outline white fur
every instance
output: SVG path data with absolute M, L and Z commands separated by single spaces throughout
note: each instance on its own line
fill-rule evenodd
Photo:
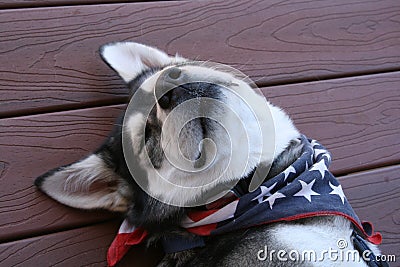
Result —
M 64 204 L 72 207 L 84 209 L 92 209 L 103 208 L 115 211 L 126 211 L 128 203 L 128 188 L 123 183 L 122 179 L 118 179 L 115 173 L 107 167 L 102 159 L 95 155 L 91 155 L 83 160 L 66 167 L 62 170 L 58 171 L 44 180 L 41 189 L 51 197 Z M 103 183 L 103 186 L 97 187 L 95 189 L 91 188 L 96 182 Z M 113 187 L 109 187 L 107 182 L 115 181 L 119 182 Z
M 148 191 L 160 200 L 183 206 L 199 198 L 206 191 L 228 181 L 237 181 L 248 173 L 260 163 L 269 164 L 285 149 L 291 140 L 297 138 L 300 134 L 286 114 L 280 109 L 269 104 L 264 98 L 253 91 L 248 84 L 230 74 L 199 66 L 180 66 L 183 74 L 191 77 L 191 81 L 201 81 L 220 84 L 226 87 L 222 92 L 225 96 L 223 100 L 209 107 L 208 115 L 221 123 L 226 131 L 219 129 L 211 133 L 211 138 L 215 145 L 208 143 L 202 143 L 211 155 L 217 147 L 217 153 L 210 167 L 197 172 L 193 167 L 191 172 L 181 171 L 178 166 L 183 166 L 183 161 L 190 162 L 181 157 L 175 155 L 181 155 L 182 142 L 179 138 L 179 131 L 189 113 L 195 109 L 194 105 L 188 104 L 187 110 L 167 112 L 158 107 L 157 112 L 158 118 L 164 125 L 169 115 L 172 117 L 163 129 L 164 143 L 163 147 L 166 155 L 176 156 L 174 163 L 164 159 L 161 168 L 157 170 L 153 168 L 147 156 L 147 152 L 136 147 L 136 151 L 142 164 L 148 172 Z M 127 128 L 134 147 L 144 138 L 143 133 L 145 118 L 140 114 L 136 114 L 127 120 Z M 151 93 L 161 72 L 157 72 L 142 84 L 141 89 Z M 191 142 L 189 136 L 183 142 Z M 197 147 L 193 153 L 198 153 Z M 184 106 L 185 102 L 177 108 Z M 196 187 L 204 185 L 201 189 Z M 216 195 L 216 199 L 222 195 Z
M 288 252 L 294 250 L 301 254 L 306 251 L 314 251 L 317 260 L 311 262 L 312 266 L 334 267 L 339 266 L 345 267 L 360 266 L 368 266 L 361 257 L 356 259 L 360 259 L 353 261 L 354 253 L 357 253 L 354 247 L 351 239 L 352 229 L 350 221 L 341 216 L 334 216 L 330 222 L 327 222 L 323 217 L 321 221 L 317 220 L 307 224 L 278 224 L 271 226 L 274 233 L 274 238 L 278 239 L 281 246 L 285 247 L 285 251 Z M 338 247 L 338 240 L 341 239 L 347 241 L 347 247 L 343 249 Z M 376 256 L 381 254 L 375 245 L 368 243 L 369 246 Z M 338 256 L 340 260 L 330 259 L 328 250 L 332 250 L 332 257 Z
M 101 49 L 101 54 L 104 60 L 111 65 L 112 68 L 118 72 L 125 82 L 128 82 L 135 78 L 143 69 L 150 67 L 167 65 L 173 62 L 179 62 L 184 60 L 178 56 L 174 57 L 169 56 L 163 52 L 155 48 L 137 43 L 127 42 L 120 42 L 103 46 Z

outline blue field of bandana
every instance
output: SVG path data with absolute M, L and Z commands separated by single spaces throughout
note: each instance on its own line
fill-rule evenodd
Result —
M 362 224 L 345 197 L 341 185 L 328 169 L 331 161 L 331 155 L 324 147 L 314 140 L 310 140 L 302 135 L 301 140 L 303 147 L 303 153 L 294 163 L 279 174 L 263 183 L 258 189 L 252 192 L 243 193 L 242 188 L 246 188 L 248 181 L 242 181 L 239 185 L 241 190 L 232 190 L 239 196 L 239 201 L 233 218 L 219 223 L 217 227 L 211 234 L 223 233 L 250 226 L 281 220 L 290 220 L 319 215 L 341 215 L 350 218 L 359 224 Z

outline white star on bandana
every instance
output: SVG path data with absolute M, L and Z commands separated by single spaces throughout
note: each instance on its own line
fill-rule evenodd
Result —
M 312 186 L 314 185 L 315 181 L 315 179 L 308 184 L 305 182 L 301 180 L 298 181 L 301 183 L 302 189 L 292 196 L 296 196 L 305 197 L 310 203 L 311 201 L 311 196 L 313 196 L 320 195 L 320 194 L 312 190 Z
M 263 197 L 267 197 L 273 195 L 270 193 L 273 188 L 274 188 L 277 183 L 276 181 L 275 183 L 270 186 L 271 187 L 264 186 L 260 186 L 261 191 L 260 195 L 259 195 L 253 199 L 252 200 L 252 201 L 256 199 L 258 199 L 259 204 L 260 203 L 263 202 Z
M 284 194 L 277 192 L 271 195 L 271 196 L 264 200 L 264 202 L 266 201 L 268 202 L 271 209 L 271 211 L 276 199 L 287 197 Z
M 292 166 L 289 166 L 288 168 L 283 171 L 284 175 L 284 181 L 287 179 L 291 172 L 292 173 L 296 173 L 296 169 Z
M 327 167 L 325 163 L 325 159 L 324 161 L 323 159 L 318 162 L 314 164 L 310 170 L 311 171 L 319 171 L 322 177 L 322 179 L 324 179 L 325 173 L 325 171 L 328 171 Z
M 330 181 L 329 184 L 329 185 L 333 190 L 328 194 L 337 195 L 341 198 L 342 203 L 344 204 L 344 201 L 346 198 L 342 189 L 342 186 L 339 184 L 338 186 L 334 186 Z

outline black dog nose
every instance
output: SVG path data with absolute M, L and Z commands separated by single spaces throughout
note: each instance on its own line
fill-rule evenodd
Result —
M 182 102 L 189 97 L 190 94 L 187 91 L 187 89 L 180 87 L 175 87 L 163 95 L 161 97 L 158 101 L 159 104 L 162 109 L 166 109 L 173 108 L 178 104 Z
M 183 98 L 187 90 L 179 86 L 183 82 L 181 69 L 175 67 L 171 67 L 162 74 L 159 78 L 156 83 L 156 95 L 163 95 L 158 99 L 158 103 L 162 109 L 166 109 L 170 108 L 174 106 L 178 103 L 179 99 Z

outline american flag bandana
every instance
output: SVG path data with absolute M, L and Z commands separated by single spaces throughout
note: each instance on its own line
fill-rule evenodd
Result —
M 361 223 L 345 196 L 339 182 L 328 170 L 331 160 L 331 154 L 315 140 L 308 139 L 304 136 L 300 137 L 303 147 L 303 153 L 294 163 L 279 174 L 263 183 L 260 187 L 252 192 L 247 191 L 251 177 L 240 181 L 231 191 L 236 195 L 235 199 L 227 198 L 231 201 L 220 207 L 204 210 L 189 212 L 181 223 L 181 226 L 191 233 L 201 236 L 207 236 L 227 233 L 233 231 L 260 225 L 282 221 L 289 221 L 316 216 L 335 215 L 342 216 L 351 221 L 358 233 L 373 244 L 380 244 L 382 240 L 380 233 L 374 231 L 372 225 L 367 222 Z M 114 266 L 132 246 L 140 243 L 147 237 L 147 232 L 143 229 L 132 226 L 126 219 L 122 224 L 116 237 L 109 248 L 107 257 L 109 266 Z M 188 249 L 198 246 L 195 244 L 182 244 L 184 248 Z M 182 240 L 184 243 L 188 240 Z M 179 249 L 173 252 L 183 250 Z

